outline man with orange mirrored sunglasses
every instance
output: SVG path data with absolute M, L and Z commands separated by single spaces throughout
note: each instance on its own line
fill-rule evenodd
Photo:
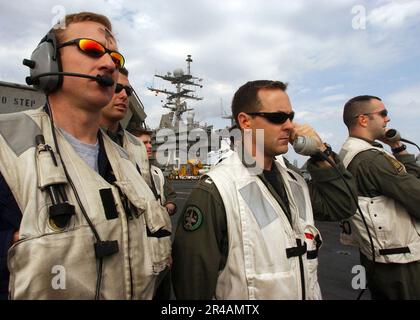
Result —
M 146 224 L 150 230 L 169 233 L 170 225 L 154 219 L 154 213 L 161 208 L 143 178 L 139 175 L 135 164 L 100 128 L 101 109 L 111 101 L 115 93 L 119 70 L 125 66 L 124 58 L 118 51 L 110 21 L 105 16 L 88 12 L 65 16 L 65 29 L 53 28 L 43 39 L 28 60 L 24 64 L 31 68 L 31 82 L 46 93 L 47 101 L 45 106 L 36 110 L 0 116 L 0 198 L 6 202 L 0 201 L 0 225 L 2 265 L 6 262 L 6 251 L 10 275 L 7 295 L 12 299 L 152 299 L 158 271 L 165 268 L 163 249 L 147 241 Z M 1 280 L 8 278 L 2 267 Z M 130 89 L 117 87 L 128 95 Z

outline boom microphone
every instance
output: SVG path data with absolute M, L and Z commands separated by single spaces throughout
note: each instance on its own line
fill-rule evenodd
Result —
M 98 74 L 97 76 L 93 76 L 85 74 L 76 73 L 64 72 L 50 72 L 46 73 L 43 73 L 33 77 L 30 76 L 25 79 L 27 84 L 30 85 L 35 85 L 39 84 L 39 78 L 50 76 L 69 76 L 86 78 L 95 80 L 100 85 L 105 87 L 112 86 L 114 85 L 114 81 L 111 77 L 107 76 L 103 76 Z
M 396 142 L 400 141 L 405 142 L 409 144 L 411 144 L 417 147 L 419 150 L 420 152 L 420 147 L 415 143 L 409 140 L 402 138 L 401 137 L 400 133 L 395 129 L 390 129 L 385 133 L 385 137 L 388 141 L 392 142 Z

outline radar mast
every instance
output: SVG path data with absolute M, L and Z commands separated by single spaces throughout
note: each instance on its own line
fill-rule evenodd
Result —
M 197 87 L 201 88 L 204 86 L 200 83 L 203 79 L 195 77 L 191 74 L 191 62 L 193 62 L 191 55 L 187 55 L 187 73 L 184 73 L 184 70 L 180 68 L 174 70 L 173 73 L 169 72 L 166 74 L 155 74 L 155 77 L 162 79 L 169 82 L 175 86 L 175 91 L 170 91 L 166 89 L 161 89 L 152 87 L 148 87 L 149 90 L 156 93 L 156 95 L 162 93 L 166 95 L 166 101 L 164 101 L 163 108 L 166 108 L 170 110 L 172 115 L 169 119 L 172 127 L 177 126 L 182 119 L 182 115 L 186 112 L 194 109 L 187 106 L 187 100 L 203 100 L 203 98 L 197 96 L 195 90 L 191 87 Z

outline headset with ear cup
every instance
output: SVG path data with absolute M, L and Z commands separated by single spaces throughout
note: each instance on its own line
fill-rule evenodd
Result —
M 88 74 L 84 74 L 71 72 L 62 72 L 62 67 L 58 50 L 57 40 L 53 31 L 51 29 L 48 34 L 43 38 L 37 47 L 33 52 L 30 59 L 24 59 L 22 63 L 30 68 L 30 76 L 25 78 L 28 85 L 33 85 L 36 89 L 41 90 L 47 95 L 57 90 L 62 86 L 63 80 L 63 76 L 80 77 L 95 80 L 100 86 L 107 87 L 114 85 L 114 81 L 111 76 L 98 74 L 96 77 Z
M 44 38 L 40 42 L 37 47 L 33 52 L 30 60 L 24 59 L 23 64 L 30 68 L 30 76 L 26 78 L 27 85 L 32 85 L 39 90 L 43 91 L 47 94 L 55 91 L 61 86 L 63 79 L 61 75 L 52 75 L 40 76 L 47 73 L 58 73 L 62 72 L 60 57 L 57 46 L 57 40 L 53 30 L 50 30 Z

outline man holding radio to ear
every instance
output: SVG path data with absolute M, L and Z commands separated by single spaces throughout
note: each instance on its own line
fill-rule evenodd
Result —
M 23 61 L 31 70 L 31 76 L 27 81 L 46 93 L 48 103 L 39 109 L 0 116 L 0 194 L 6 202 L 0 202 L 0 227 L 7 225 L 8 237 L 6 245 L 14 244 L 8 251 L 8 265 L 10 273 L 9 297 L 13 299 L 152 299 L 157 276 L 164 267 L 164 253 L 147 241 L 146 224 L 152 233 L 166 226 L 166 221 L 156 221 L 154 213 L 162 209 L 126 152 L 99 130 L 101 110 L 114 96 L 119 69 L 124 67 L 124 57 L 118 51 L 109 20 L 105 16 L 87 12 L 65 16 L 65 29 L 52 29 L 41 41 L 29 60 Z
M 367 226 L 362 222 L 362 217 L 359 212 L 349 220 L 350 229 L 345 232 L 359 247 L 361 262 L 367 272 L 367 284 L 373 299 L 420 299 L 420 168 L 416 163 L 414 156 L 407 152 L 406 147 L 401 141 L 393 141 L 386 138 L 386 127 L 390 119 L 384 104 L 379 97 L 365 95 L 352 98 L 344 105 L 343 118 L 349 132 L 349 137 L 344 144 L 340 152 L 340 156 L 348 170 L 355 176 L 357 182 L 359 205 L 366 220 Z M 374 140 L 379 140 L 391 147 L 392 154 L 384 150 L 382 145 Z M 367 227 L 370 232 L 374 248 L 373 257 Z
M 174 290 L 178 299 L 321 299 L 321 294 L 317 279 L 317 255 L 322 240 L 314 224 L 313 215 L 322 220 L 338 220 L 355 214 L 356 206 L 350 192 L 334 169 L 323 159 L 328 158 L 332 163 L 336 163 L 350 185 L 354 184 L 352 177 L 340 164 L 336 156 L 311 127 L 294 125 L 293 121 L 294 113 L 286 91 L 287 85 L 278 81 L 261 80 L 249 82 L 239 88 L 232 101 L 232 113 L 242 133 L 243 141 L 240 152 L 234 152 L 203 177 L 187 201 L 177 229 L 173 249 L 174 265 L 173 270 Z M 309 186 L 299 174 L 289 169 L 281 155 L 287 153 L 289 141 L 304 135 L 312 140 L 324 155 L 314 155 L 307 165 L 313 179 Z M 245 161 L 245 157 L 255 160 L 253 164 Z M 265 139 L 260 142 L 258 136 L 260 131 Z

